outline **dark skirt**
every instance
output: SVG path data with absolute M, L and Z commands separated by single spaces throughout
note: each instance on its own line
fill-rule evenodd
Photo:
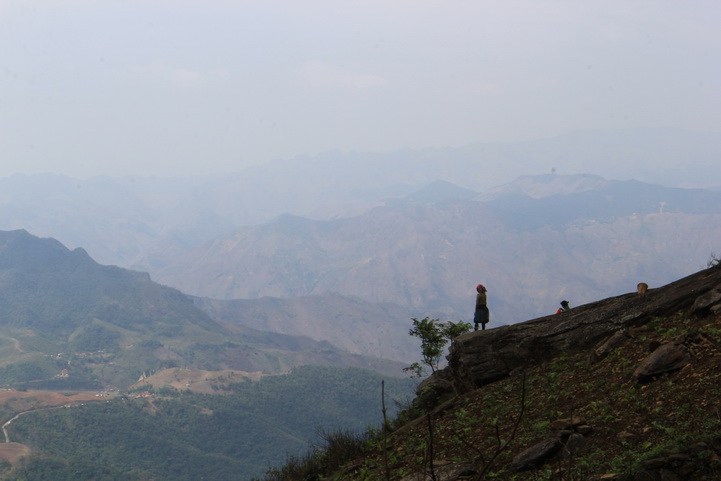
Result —
M 487 324 L 489 321 L 489 311 L 487 306 L 481 306 L 475 311 L 474 320 L 474 324 Z

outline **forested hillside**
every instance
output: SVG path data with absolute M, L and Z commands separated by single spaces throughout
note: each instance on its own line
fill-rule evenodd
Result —
M 163 389 L 145 398 L 138 392 L 107 401 L 89 402 L 72 408 L 49 409 L 28 413 L 13 421 L 8 430 L 11 441 L 27 444 L 34 454 L 5 478 L 9 480 L 98 481 L 120 480 L 193 481 L 208 479 L 219 481 L 247 480 L 260 475 L 271 465 L 281 464 L 288 455 L 299 455 L 314 446 L 323 445 L 324 436 L 340 429 L 349 432 L 359 432 L 382 423 L 381 375 L 365 370 L 306 366 L 294 370 L 288 375 L 266 377 L 259 381 L 234 384 L 213 396 Z M 397 403 L 408 404 L 416 383 L 409 379 L 385 378 L 385 402 L 391 415 L 397 411 Z
M 0 232 L 0 301 L 4 307 L 0 315 L 0 385 L 36 389 L 125 389 L 144 375 L 171 368 L 275 373 L 286 372 L 294 366 L 309 364 L 362 367 L 400 374 L 403 364 L 349 353 L 326 342 L 315 341 L 305 336 L 289 336 L 241 326 L 225 325 L 215 321 L 194 305 L 192 300 L 177 290 L 153 282 L 147 274 L 95 263 L 82 249 L 69 250 L 54 239 L 40 239 L 24 231 Z

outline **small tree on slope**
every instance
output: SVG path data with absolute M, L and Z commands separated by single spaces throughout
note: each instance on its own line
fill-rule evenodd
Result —
M 412 317 L 413 326 L 409 331 L 409 335 L 417 337 L 421 340 L 421 347 L 422 361 L 413 363 L 403 371 L 409 372 L 412 377 L 422 377 L 425 373 L 425 367 L 429 367 L 432 373 L 436 371 L 442 356 L 444 348 L 449 341 L 452 343 L 455 338 L 471 329 L 471 324 L 461 321 L 457 323 L 450 322 L 446 323 L 440 323 L 438 319 L 431 319 L 427 317 L 421 320 Z

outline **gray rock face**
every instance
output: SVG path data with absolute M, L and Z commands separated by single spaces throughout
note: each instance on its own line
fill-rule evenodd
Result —
M 697 298 L 692 307 L 692 312 L 697 313 L 701 313 L 705 310 L 711 308 L 715 305 L 721 301 L 721 289 L 714 289 L 709 292 L 702 295 Z
M 566 441 L 560 454 L 563 459 L 568 459 L 576 456 L 578 452 L 585 448 L 589 442 L 587 438 L 583 435 L 578 433 L 574 433 L 569 436 L 568 441 Z
M 508 376 L 512 370 L 532 362 L 550 359 L 571 350 L 588 349 L 622 329 L 642 325 L 655 317 L 671 315 L 681 310 L 692 310 L 695 301 L 714 290 L 721 290 L 721 266 L 715 266 L 659 288 L 650 290 L 641 297 L 634 292 L 584 305 L 563 313 L 544 317 L 517 324 L 465 334 L 457 338 L 449 356 L 449 366 L 436 375 L 446 379 L 452 377 L 459 392 L 468 391 Z
M 593 363 L 597 362 L 603 359 L 615 349 L 623 344 L 632 337 L 630 335 L 626 329 L 621 329 L 608 338 L 603 340 L 597 344 L 595 348 L 591 351 L 590 360 Z
M 563 419 L 558 419 L 550 423 L 551 436 L 527 448 L 514 457 L 509 467 L 513 473 L 532 469 L 542 465 L 558 455 L 562 459 L 568 459 L 576 454 L 588 445 L 589 441 L 583 433 L 590 434 L 593 429 L 585 423 L 583 418 L 574 417 Z
M 435 478 L 428 473 L 415 473 L 401 479 L 400 481 L 434 481 L 455 481 L 460 478 L 469 479 L 476 473 L 475 467 L 469 464 L 448 463 L 450 464 L 441 465 L 437 466 L 434 473 Z
M 650 380 L 662 374 L 678 371 L 690 362 L 691 356 L 688 347 L 681 343 L 671 342 L 672 343 L 663 344 L 643 360 L 635 370 L 633 375 L 638 382 L 642 383 Z
M 518 472 L 534 468 L 540 465 L 560 451 L 563 446 L 562 440 L 558 437 L 550 437 L 528 448 L 513 458 L 510 467 L 511 471 Z

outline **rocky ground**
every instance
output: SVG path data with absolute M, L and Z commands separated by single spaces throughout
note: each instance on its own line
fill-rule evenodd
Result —
M 720 273 L 718 268 L 710 271 L 714 279 L 702 289 L 688 289 L 690 298 L 679 305 L 676 296 L 665 314 L 637 318 L 609 345 L 613 332 L 590 347 L 578 346 L 559 351 L 549 350 L 550 356 L 508 370 L 507 376 L 464 393 L 434 407 L 428 415 L 416 416 L 388 438 L 378 438 L 368 456 L 347 467 L 339 479 L 360 480 L 446 481 L 491 479 L 506 480 L 629 480 L 640 481 L 721 480 L 721 311 L 718 298 L 699 309 L 698 296 L 721 297 L 715 277 Z

